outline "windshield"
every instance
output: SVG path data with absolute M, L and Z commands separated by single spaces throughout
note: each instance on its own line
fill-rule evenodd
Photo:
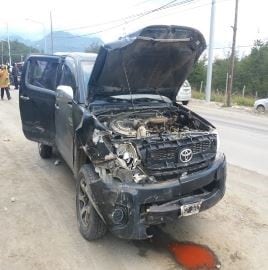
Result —
M 81 61 L 82 80 L 83 86 L 83 100 L 85 100 L 86 99 L 88 83 L 92 72 L 93 67 L 95 62 L 93 61 Z

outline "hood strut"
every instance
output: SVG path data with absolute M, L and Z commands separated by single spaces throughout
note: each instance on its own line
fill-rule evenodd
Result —
M 125 77 L 127 83 L 127 87 L 129 91 L 130 97 L 131 95 L 131 100 L 133 111 L 135 111 L 135 108 L 132 94 L 130 86 L 128 77 L 127 72 L 125 65 L 124 60 L 122 62 L 122 66 L 124 71 Z

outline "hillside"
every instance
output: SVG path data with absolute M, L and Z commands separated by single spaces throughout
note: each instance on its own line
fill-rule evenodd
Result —
M 83 52 L 90 47 L 96 48 L 103 44 L 103 41 L 98 37 L 90 36 L 92 37 L 74 35 L 70 33 L 62 31 L 53 32 L 54 48 L 54 52 L 73 52 L 78 51 Z M 30 39 L 25 36 L 30 36 L 22 33 L 17 34 L 13 33 L 10 33 L 10 41 L 16 41 L 25 44 L 26 46 L 36 48 L 39 52 L 44 52 L 45 44 L 46 41 L 46 53 L 51 53 L 51 40 L 50 33 L 40 40 L 34 40 L 34 36 Z M 4 34 L 0 36 L 0 40 L 7 40 L 7 36 Z
M 54 52 L 72 52 L 79 51 L 83 52 L 89 47 L 93 45 L 99 45 L 103 44 L 103 42 L 100 38 L 96 37 L 90 37 L 71 35 L 73 34 L 61 31 L 58 31 L 53 33 L 54 46 Z M 33 42 L 32 46 L 42 51 L 43 51 L 45 46 L 45 41 L 46 43 L 46 52 L 49 53 L 51 52 L 51 39 L 50 35 L 47 35 L 46 37 L 38 41 Z

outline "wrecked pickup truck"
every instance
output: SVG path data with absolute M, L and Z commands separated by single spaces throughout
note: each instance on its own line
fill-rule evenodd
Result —
M 23 131 L 28 140 L 37 141 L 41 158 L 49 158 L 52 154 L 52 149 L 56 149 L 72 170 L 77 181 L 76 207 L 79 229 L 84 238 L 92 240 L 102 237 L 108 229 L 118 237 L 129 239 L 145 239 L 150 237 L 149 227 L 177 220 L 179 217 L 191 215 L 212 207 L 223 197 L 225 191 L 226 165 L 225 155 L 218 151 L 219 146 L 218 133 L 213 125 L 187 108 L 176 103 L 176 94 L 206 46 L 204 38 L 200 32 L 192 28 L 177 26 L 149 26 L 115 42 L 103 46 L 98 54 L 73 53 L 54 55 L 32 55 L 28 57 L 23 68 L 19 100 Z

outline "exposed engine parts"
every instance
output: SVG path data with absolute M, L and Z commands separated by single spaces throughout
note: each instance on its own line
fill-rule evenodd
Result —
M 150 136 L 154 134 L 159 134 L 163 132 L 172 131 L 179 132 L 179 126 L 177 123 L 177 117 L 175 116 L 169 118 L 165 116 L 157 114 L 155 115 L 150 115 L 146 114 L 144 115 L 130 115 L 120 116 L 116 118 L 110 123 L 110 127 L 114 132 L 123 136 L 134 138 L 141 138 Z
M 100 115 L 98 118 L 100 122 L 105 128 L 102 131 L 95 127 L 92 138 L 91 147 L 89 143 L 88 152 L 89 156 L 95 165 L 95 169 L 102 179 L 109 182 L 117 179 L 122 182 L 128 182 L 145 183 L 161 181 L 189 173 L 188 169 L 181 160 L 182 150 L 191 153 L 191 161 L 198 161 L 202 167 L 208 166 L 208 161 L 202 163 L 202 160 L 210 160 L 215 156 L 217 144 L 216 135 L 203 123 L 197 118 L 184 112 L 167 110 L 159 111 L 126 112 L 115 115 Z M 98 156 L 94 155 L 98 152 Z

